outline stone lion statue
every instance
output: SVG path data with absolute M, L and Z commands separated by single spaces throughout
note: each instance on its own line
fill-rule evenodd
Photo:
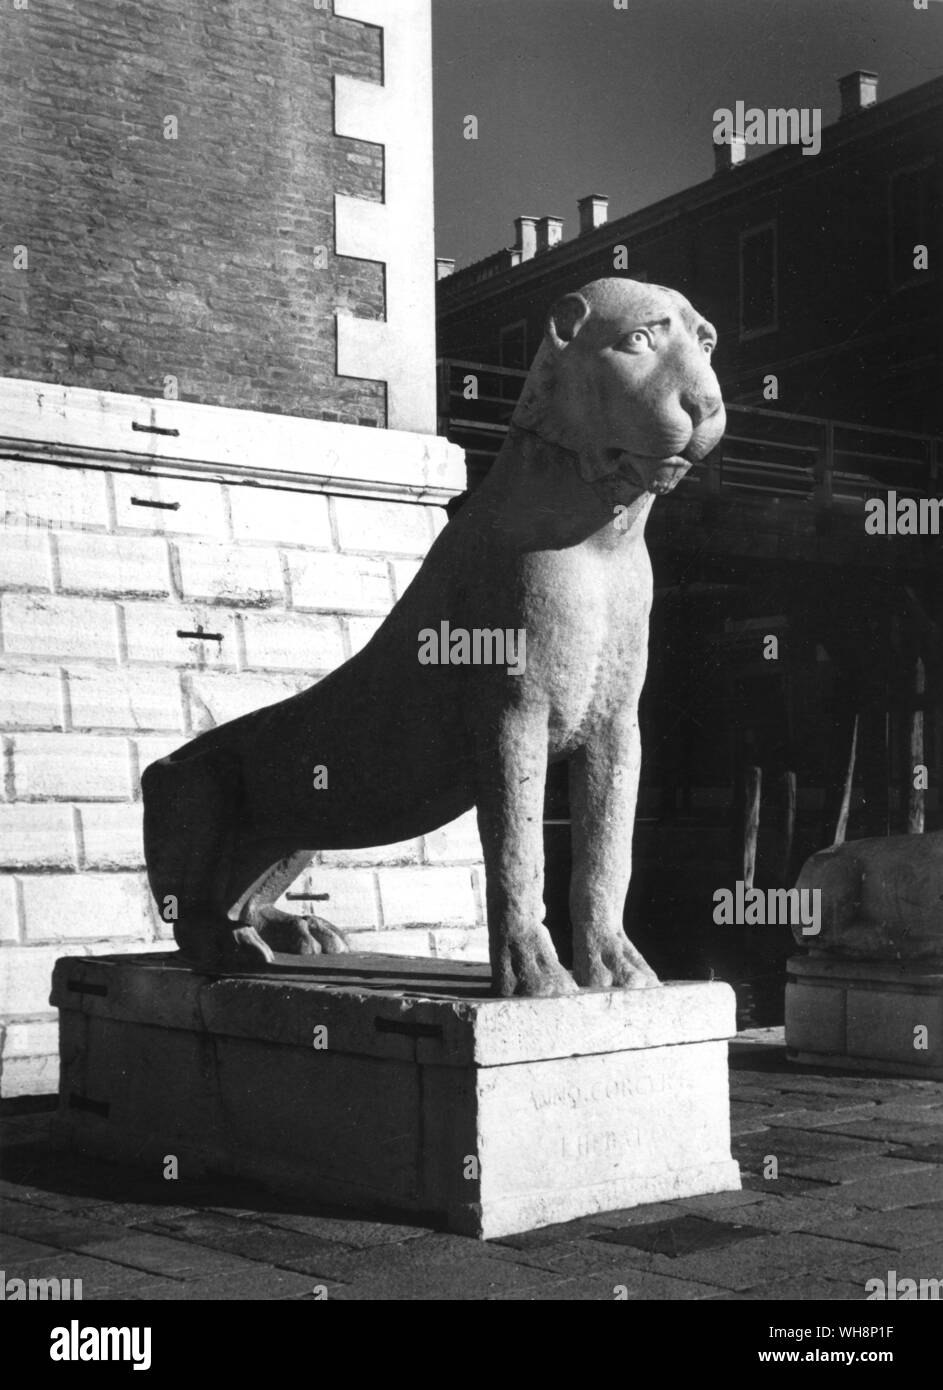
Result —
M 305 692 L 204 733 L 144 771 L 145 844 L 150 883 L 158 902 L 177 898 L 176 940 L 188 958 L 215 969 L 254 967 L 272 961 L 273 950 L 306 953 L 346 949 L 343 936 L 327 922 L 280 912 L 273 903 L 320 849 L 367 847 L 422 835 L 476 806 L 487 878 L 487 914 L 494 987 L 500 996 L 562 994 L 583 987 L 641 987 L 659 982 L 623 931 L 640 760 L 637 708 L 646 669 L 652 578 L 643 529 L 656 494 L 666 493 L 719 442 L 725 426 L 723 402 L 711 361 L 716 332 L 678 292 L 614 277 L 598 281 L 556 302 L 502 450 L 483 484 L 440 534 L 413 582 L 368 645 L 348 662 Z M 560 964 L 544 922 L 542 816 L 548 760 L 569 759 L 573 836 L 570 906 L 575 941 L 572 975 Z M 515 665 L 418 659 L 421 643 L 447 623 L 451 632 L 499 632 L 517 637 Z M 329 769 L 327 788 L 313 785 L 316 765 Z
M 794 931 L 797 940 L 814 954 L 832 955 L 849 959 L 892 962 L 943 962 L 943 831 L 850 841 L 814 854 L 804 863 L 796 887 L 821 893 L 821 932 L 816 936 L 802 936 L 798 930 Z

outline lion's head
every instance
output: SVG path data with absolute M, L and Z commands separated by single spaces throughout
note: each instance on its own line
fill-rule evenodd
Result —
M 727 422 L 720 389 L 710 358 L 718 338 L 714 329 L 678 291 L 625 278 L 602 279 L 560 299 L 549 314 L 545 335 L 511 422 L 578 453 L 582 476 L 589 482 L 617 473 L 646 492 L 669 492 L 694 463 L 702 460 L 721 439 Z

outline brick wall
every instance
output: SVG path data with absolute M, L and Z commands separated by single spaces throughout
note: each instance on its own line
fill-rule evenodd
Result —
M 143 870 L 139 774 L 147 763 L 212 725 L 304 689 L 362 646 L 409 581 L 446 516 L 437 506 L 27 461 L 0 460 L 0 487 L 8 523 L 0 532 L 0 715 L 4 773 L 0 785 L 0 1012 L 6 1023 L 3 1053 L 3 1094 L 45 1090 L 55 1085 L 55 1029 L 47 995 L 52 962 L 63 953 L 170 948 L 170 928 L 154 911 Z M 292 891 L 330 894 L 318 909 L 372 950 L 484 958 L 483 874 L 473 814 L 428 836 L 382 849 L 321 853 Z M 177 636 L 201 630 L 221 640 Z
M 204 729 L 308 686 L 362 646 L 405 586 L 445 518 L 440 504 L 465 487 L 459 452 L 435 437 L 430 0 L 73 0 L 0 10 L 0 655 L 0 1088 L 4 1095 L 51 1089 L 56 1084 L 56 1028 L 47 997 L 53 960 L 64 953 L 167 948 L 170 928 L 155 915 L 143 875 L 139 775 L 145 765 Z M 380 951 L 485 955 L 480 850 L 472 818 L 431 836 L 380 850 L 318 855 L 297 890 L 331 894 L 323 913 Z
M 334 135 L 333 83 L 336 75 L 381 83 L 383 31 L 308 0 L 86 0 L 0 9 L 0 311 L 0 374 L 147 395 L 164 395 L 166 378 L 175 377 L 181 399 L 376 425 L 386 424 L 384 382 L 336 376 L 335 310 L 373 321 L 384 316 L 384 269 L 378 260 L 335 255 L 334 195 L 376 202 L 384 197 L 383 145 Z M 167 117 L 176 117 L 176 140 L 165 137 Z

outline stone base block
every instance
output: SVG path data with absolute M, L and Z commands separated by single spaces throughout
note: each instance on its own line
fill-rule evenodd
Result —
M 82 1151 L 161 1172 L 167 1155 L 176 1155 L 181 1177 L 208 1173 L 257 1180 L 294 1198 L 420 1218 L 475 1237 L 496 1237 L 587 1214 L 654 1201 L 740 1188 L 739 1170 L 730 1153 L 727 1041 L 734 1029 L 734 993 L 723 983 L 675 983 L 645 991 L 587 991 L 575 996 L 527 1000 L 489 998 L 490 970 L 483 964 L 360 955 L 281 960 L 266 974 L 211 976 L 184 968 L 175 954 L 60 959 L 55 970 L 53 1001 L 61 1010 L 60 1136 Z
M 795 1062 L 929 1079 L 943 1079 L 943 967 L 923 968 L 800 955 L 789 960 L 785 1007 L 785 1038 L 788 1057 Z

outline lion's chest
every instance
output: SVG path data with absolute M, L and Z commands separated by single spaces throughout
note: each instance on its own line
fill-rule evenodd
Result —
M 652 590 L 651 564 L 643 542 L 602 552 L 585 546 L 528 557 L 521 575 L 523 627 L 527 634 L 527 663 L 525 677 L 529 695 L 549 704 L 551 728 L 564 743 L 636 705 L 645 675 Z

